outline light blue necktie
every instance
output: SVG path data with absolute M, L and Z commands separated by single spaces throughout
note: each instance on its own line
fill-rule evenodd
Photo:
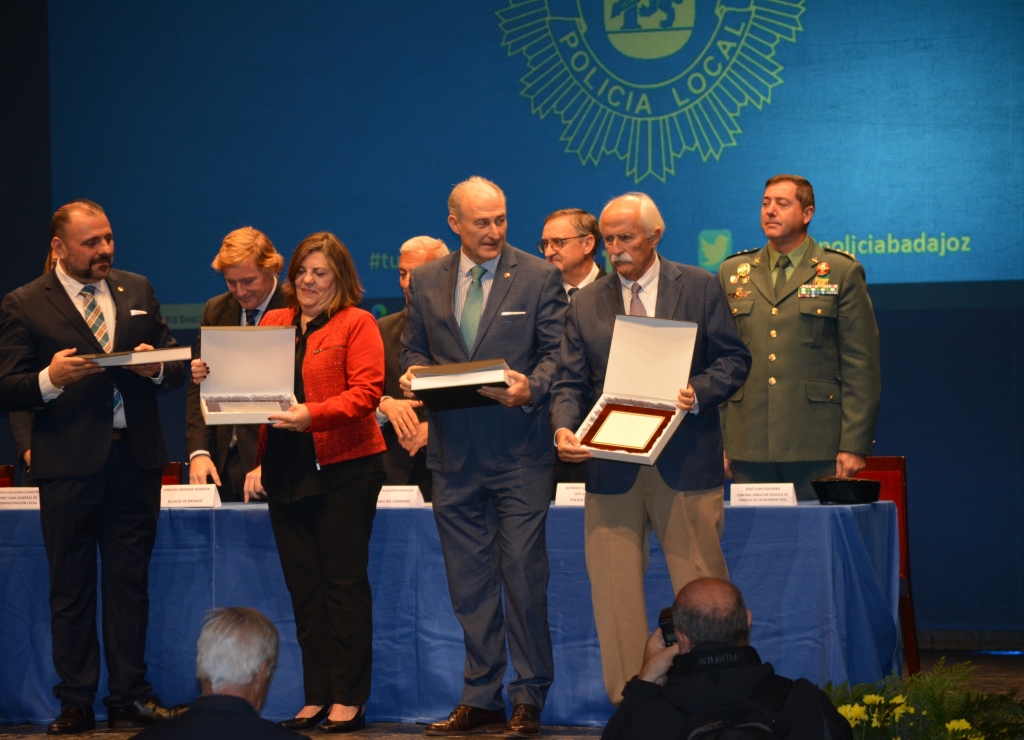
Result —
M 471 353 L 472 351 L 478 331 L 483 304 L 483 291 L 481 279 L 486 272 L 485 268 L 481 266 L 475 266 L 470 270 L 472 278 L 463 307 L 460 323 L 460 329 L 468 349 Z
M 85 321 L 106 353 L 112 352 L 112 341 L 106 326 L 104 316 L 95 296 L 96 286 L 89 284 L 83 286 L 79 294 L 84 300 Z M 114 390 L 114 415 L 116 416 L 123 406 L 123 401 L 120 393 L 115 385 Z

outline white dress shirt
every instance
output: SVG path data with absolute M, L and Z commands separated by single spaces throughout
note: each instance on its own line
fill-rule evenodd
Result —
M 632 295 L 632 288 L 634 281 L 641 286 L 638 294 L 644 306 L 648 317 L 655 317 L 660 269 L 660 259 L 655 252 L 654 262 L 645 274 L 635 281 L 626 280 L 623 276 L 619 274 L 624 306 L 627 314 L 629 313 Z
M 585 278 L 578 285 L 574 286 L 567 282 L 563 281 L 563 287 L 568 295 L 571 289 L 575 287 L 576 288 L 581 289 L 592 283 L 598 278 L 599 270 L 596 261 L 592 266 L 591 270 Z

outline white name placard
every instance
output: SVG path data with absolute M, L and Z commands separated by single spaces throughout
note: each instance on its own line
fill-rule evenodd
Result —
M 555 506 L 584 506 L 585 502 L 585 483 L 556 483 Z
M 213 484 L 206 484 L 202 485 L 166 485 L 161 487 L 161 508 L 221 508 L 221 501 L 217 487 Z
M 426 505 L 423 496 L 418 486 L 385 486 L 381 488 L 376 508 L 421 508 Z
M 0 488 L 0 509 L 40 509 L 39 496 L 39 489 L 36 487 L 12 487 L 8 488 Z
M 732 483 L 730 494 L 730 505 L 735 506 L 797 506 L 794 483 L 762 483 L 744 484 Z

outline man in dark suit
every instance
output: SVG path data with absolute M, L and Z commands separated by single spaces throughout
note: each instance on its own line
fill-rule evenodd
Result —
M 604 276 L 606 272 L 595 260 L 601 244 L 601 234 L 597 219 L 585 210 L 577 208 L 556 210 L 547 216 L 544 222 L 542 236 L 537 248 L 545 258 L 562 272 L 563 286 L 570 301 L 576 292 Z M 555 463 L 554 476 L 555 483 L 580 483 L 585 481 L 585 463 L 569 463 L 558 458 Z
M 652 527 L 664 551 L 674 591 L 699 576 L 729 577 L 719 543 L 723 524 L 724 477 L 721 468 L 722 440 L 717 407 L 742 385 L 750 368 L 751 355 L 739 337 L 720 286 L 709 272 L 659 258 L 656 251 L 665 227 L 655 203 L 644 193 L 631 193 L 612 200 L 602 212 L 600 226 L 615 272 L 574 296 L 567 321 L 557 380 L 552 391 L 551 415 L 560 457 L 569 462 L 587 461 L 585 516 L 585 548 L 606 688 L 612 703 L 619 703 L 623 686 L 640 668 L 648 632 L 643 581 L 647 557 L 647 533 Z M 679 390 L 677 407 L 688 412 L 654 466 L 594 459 L 573 434 L 603 391 L 616 315 L 649 316 L 697 323 L 698 329 L 688 387 Z
M 98 685 L 100 660 L 96 631 L 97 545 L 102 559 L 104 651 L 110 676 L 106 703 L 110 725 L 123 721 L 147 724 L 167 719 L 174 713 L 161 706 L 145 676 L 144 652 L 148 614 L 148 566 L 156 535 L 162 469 L 168 460 L 158 415 L 156 394 L 180 386 L 186 373 L 182 361 L 106 369 L 77 355 L 175 346 L 149 281 L 140 275 L 111 269 L 115 242 L 104 209 L 88 200 L 78 200 L 61 207 L 53 216 L 51 245 L 59 261 L 56 269 L 5 296 L 0 317 L 0 408 L 34 410 L 31 442 L 33 479 L 39 485 L 42 531 L 50 568 L 50 598 L 54 664 L 61 681 L 53 690 L 63 709 L 48 731 L 52 734 L 77 733 L 95 727 L 92 705 Z
M 143 730 L 136 737 L 147 740 L 299 740 L 303 736 L 260 717 L 259 713 L 265 701 L 278 659 L 279 639 L 273 623 L 257 610 L 243 607 L 214 609 L 208 616 L 197 643 L 196 676 L 200 683 L 202 695 L 195 699 L 188 712 L 172 720 Z
M 549 390 L 554 378 L 567 301 L 558 269 L 506 244 L 506 197 L 496 184 L 476 176 L 456 186 L 449 197 L 449 225 L 462 241 L 460 251 L 415 269 L 412 274 L 401 358 L 403 390 L 409 391 L 412 371 L 418 366 L 503 358 L 512 370 L 510 386 L 479 391 L 498 405 L 429 413 L 428 467 L 433 471 L 433 509 L 440 536 L 454 611 L 465 632 L 466 658 L 462 699 L 448 719 L 428 726 L 425 734 L 438 735 L 484 730 L 526 736 L 539 735 L 539 716 L 554 672 L 545 593 L 549 575 L 545 535 L 553 466 L 548 409 Z M 507 725 L 501 686 L 506 666 L 506 623 L 513 665 L 518 676 L 507 686 L 514 713 Z M 502 612 L 503 589 L 507 613 Z
M 283 259 L 266 235 L 251 227 L 244 227 L 228 233 L 211 267 L 224 275 L 228 292 L 209 299 L 205 305 L 200 326 L 256 326 L 266 311 L 285 307 L 285 297 L 276 276 L 283 267 Z M 219 488 L 221 501 L 244 501 L 243 489 L 245 476 L 254 467 L 258 443 L 259 425 L 228 425 L 206 426 L 200 404 L 200 390 L 198 384 L 190 383 L 186 393 L 186 439 L 189 456 L 189 474 L 191 484 L 205 484 L 211 479 Z M 197 337 L 195 357 L 201 358 L 201 343 Z
M 558 267 L 562 274 L 563 286 L 570 300 L 575 293 L 606 274 L 605 270 L 595 261 L 601 245 L 601 235 L 597 219 L 591 214 L 580 208 L 569 208 L 553 212 L 545 218 L 541 239 L 538 243 L 538 249 L 546 260 Z
M 387 485 L 417 485 L 427 502 L 431 500 L 431 474 L 426 465 L 426 446 L 428 438 L 428 426 L 426 411 L 421 402 L 405 398 L 399 383 L 401 372 L 399 361 L 402 345 L 401 339 L 405 324 L 407 309 L 382 317 L 376 321 L 384 343 L 385 365 L 385 393 L 377 409 L 377 416 L 387 447 L 384 459 Z M 413 269 L 448 254 L 448 248 L 442 240 L 424 236 L 416 236 L 401 245 L 399 263 L 399 280 L 407 305 L 409 283 Z

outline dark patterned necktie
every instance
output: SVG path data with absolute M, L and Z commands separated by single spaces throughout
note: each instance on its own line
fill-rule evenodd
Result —
M 259 308 L 255 309 L 244 309 L 245 317 L 245 326 L 256 326 L 257 324 L 256 318 L 259 313 Z
M 567 294 L 569 301 L 571 301 L 575 293 L 579 291 L 579 288 L 574 286 L 575 287 L 571 287 L 568 291 Z
M 113 346 L 102 311 L 95 297 L 96 285 L 89 284 L 83 286 L 79 294 L 84 303 L 85 320 L 105 353 L 111 352 Z M 123 406 L 123 401 L 120 393 L 115 385 L 114 390 L 114 411 L 115 417 Z

